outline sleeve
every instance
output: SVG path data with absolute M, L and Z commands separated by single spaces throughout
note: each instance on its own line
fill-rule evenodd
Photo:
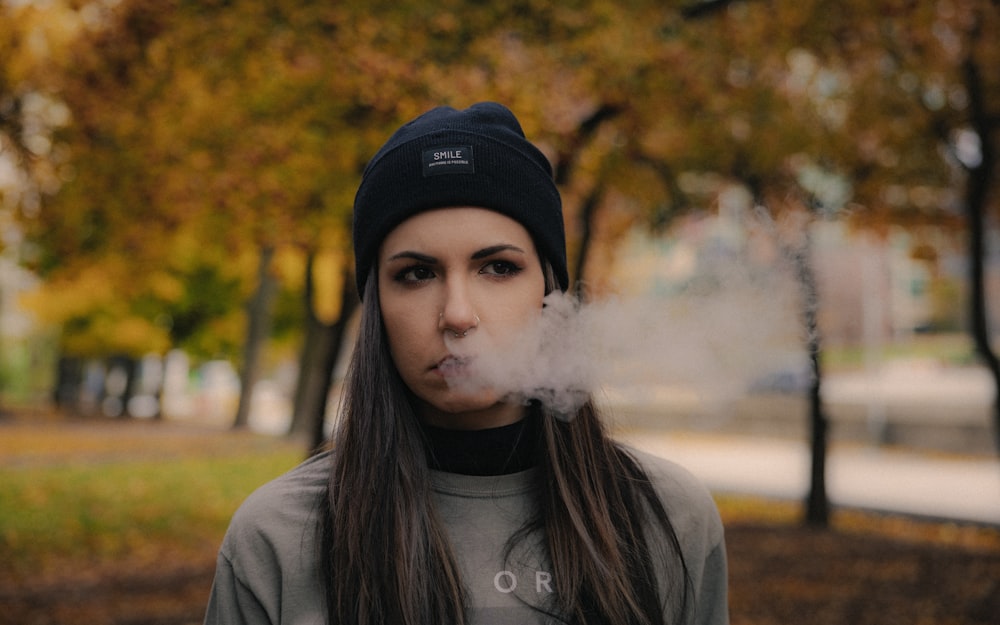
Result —
M 245 500 L 234 513 L 219 550 L 215 574 L 204 621 L 204 625 L 312 625 L 325 622 L 325 595 L 319 579 L 319 559 L 317 503 L 325 493 L 326 463 L 318 456 L 288 473 L 260 487 Z
M 654 485 L 673 526 L 682 550 L 688 575 L 690 592 L 682 621 L 686 625 L 729 625 L 727 557 L 724 528 L 718 509 L 710 492 L 693 474 L 675 463 L 641 452 L 633 452 L 640 461 Z
M 728 625 L 729 621 L 728 602 L 728 580 L 726 551 L 724 542 L 720 542 L 708 553 L 705 561 L 700 583 L 696 589 L 696 611 L 694 621 L 695 625 Z
M 271 622 L 261 602 L 248 587 L 239 580 L 229 559 L 220 553 L 218 557 L 217 566 L 203 625 L 271 625 Z

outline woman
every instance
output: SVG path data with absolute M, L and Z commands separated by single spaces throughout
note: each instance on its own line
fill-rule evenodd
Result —
M 368 164 L 354 202 L 354 246 L 363 320 L 346 382 L 343 412 L 330 449 L 252 494 L 235 515 L 221 549 L 206 623 L 348 623 L 352 624 L 507 623 L 727 623 L 725 546 L 718 514 L 707 491 L 677 465 L 622 447 L 607 437 L 593 403 L 587 402 L 569 420 L 536 401 L 515 400 L 493 388 L 460 383 L 475 371 L 476 354 L 516 339 L 541 313 L 545 293 L 568 286 L 561 204 L 548 161 L 525 137 L 512 112 L 492 102 L 463 109 L 435 108 L 399 129 Z

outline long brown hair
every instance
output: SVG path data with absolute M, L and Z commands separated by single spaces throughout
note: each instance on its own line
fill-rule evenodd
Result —
M 464 589 L 445 532 L 434 511 L 425 447 L 410 392 L 397 373 L 389 352 L 378 301 L 377 270 L 370 273 L 363 299 L 361 326 L 346 379 L 342 414 L 332 440 L 333 456 L 327 495 L 323 503 L 321 571 L 327 597 L 328 620 L 331 624 L 386 625 L 465 624 Z M 540 535 L 551 564 L 558 602 L 544 611 L 568 623 L 661 624 L 680 622 L 688 600 L 687 570 L 674 528 L 647 475 L 629 453 L 609 439 L 594 404 L 587 402 L 570 422 L 558 420 L 536 405 L 541 417 L 542 442 L 537 446 L 537 503 L 535 514 L 508 542 L 507 554 L 530 537 Z M 665 571 L 668 592 L 660 596 L 658 571 Z

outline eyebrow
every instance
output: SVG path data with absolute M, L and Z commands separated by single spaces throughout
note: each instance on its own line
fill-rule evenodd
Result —
M 504 251 L 514 251 L 522 253 L 526 253 L 521 248 L 511 244 L 499 244 L 484 248 L 474 253 L 471 258 L 476 260 L 485 258 Z
M 386 260 L 391 261 L 402 259 L 410 259 L 429 264 L 433 264 L 437 262 L 436 258 L 428 255 L 413 251 L 402 251 L 390 257 Z
M 511 244 L 497 244 L 479 250 L 472 254 L 471 258 L 475 260 L 486 258 L 498 253 L 506 251 L 512 251 L 524 254 L 526 252 L 521 248 Z M 434 264 L 438 262 L 438 258 L 415 251 L 407 250 L 395 254 L 388 258 L 388 262 L 401 259 L 410 259 L 429 264 Z

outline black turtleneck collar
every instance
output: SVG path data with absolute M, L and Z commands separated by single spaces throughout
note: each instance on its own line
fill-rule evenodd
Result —
M 511 474 L 534 466 L 535 450 L 540 436 L 539 417 L 534 410 L 529 410 L 525 418 L 510 425 L 480 430 L 451 430 L 423 424 L 429 466 L 433 469 L 457 474 L 483 476 Z

